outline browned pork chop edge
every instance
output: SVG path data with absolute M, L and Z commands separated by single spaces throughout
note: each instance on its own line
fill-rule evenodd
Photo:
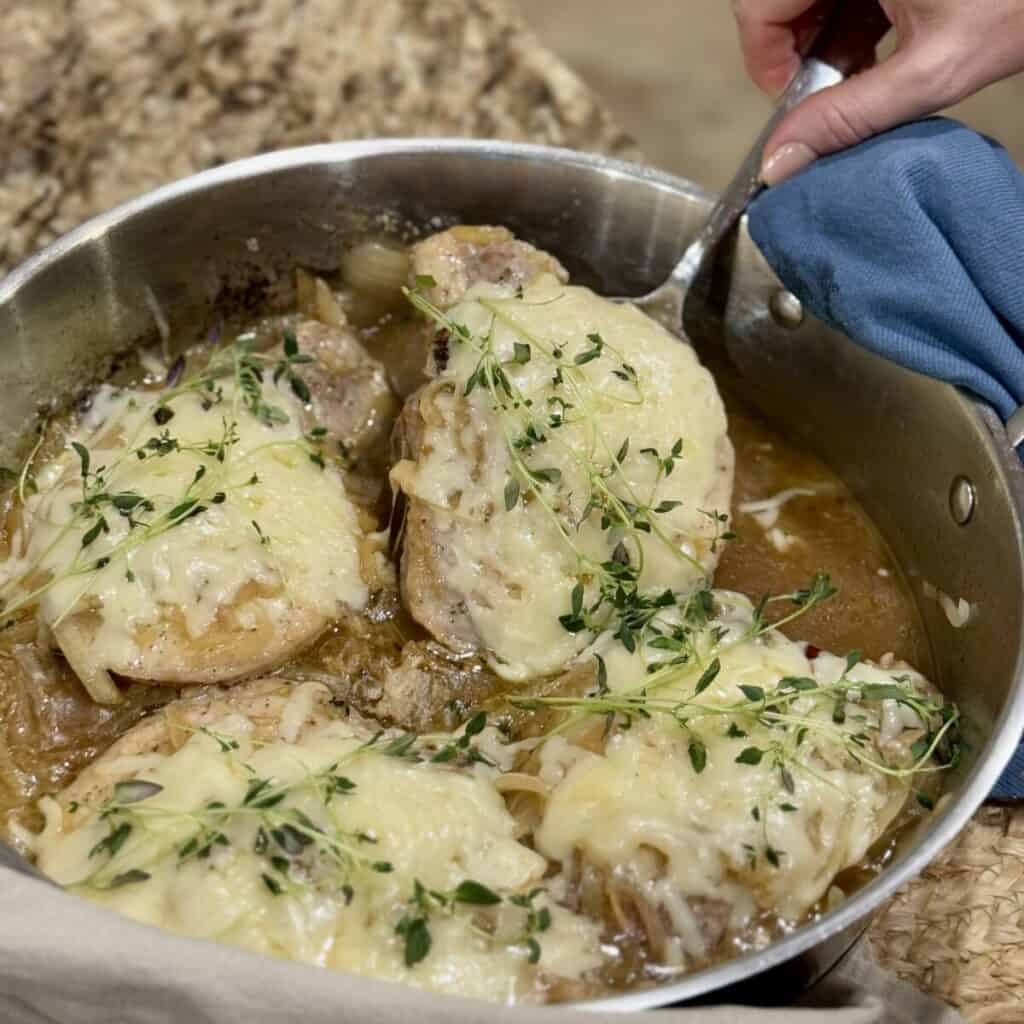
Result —
M 528 285 L 542 274 L 551 274 L 564 284 L 569 275 L 555 258 L 514 237 L 507 228 L 488 226 L 458 226 L 419 242 L 412 250 L 412 275 L 428 299 L 444 310 L 461 301 L 472 286 L 480 281 L 517 287 Z M 467 611 L 465 596 L 447 585 L 447 569 L 457 557 L 434 507 L 407 494 L 400 557 L 401 594 L 410 613 L 436 640 L 460 656 L 478 652 L 481 643 Z M 422 449 L 423 423 L 421 401 L 430 382 L 409 397 L 397 422 L 392 445 L 396 458 L 417 462 Z M 423 336 L 431 349 L 423 355 L 430 377 L 444 373 L 448 340 L 443 331 Z

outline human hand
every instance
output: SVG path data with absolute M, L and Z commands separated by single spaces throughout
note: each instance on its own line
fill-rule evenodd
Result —
M 786 117 L 767 143 L 761 176 L 767 185 L 779 184 L 822 155 L 844 149 L 892 127 L 933 113 L 963 99 L 990 84 L 1024 69 L 1024 0 L 879 0 L 879 5 L 900 39 L 895 53 L 885 61 L 807 99 Z M 835 0 L 733 0 L 746 67 L 757 86 L 772 94 L 780 93 L 800 66 L 801 55 Z M 866 7 L 875 0 L 847 0 Z

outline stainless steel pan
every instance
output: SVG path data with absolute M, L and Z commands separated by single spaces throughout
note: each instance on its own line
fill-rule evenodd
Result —
M 130 345 L 154 338 L 161 318 L 176 330 L 202 330 L 225 309 L 288 302 L 292 266 L 334 269 L 344 243 L 372 229 L 457 222 L 501 223 L 560 257 L 580 278 L 609 294 L 642 294 L 665 277 L 706 216 L 711 199 L 690 183 L 635 166 L 541 147 L 457 141 L 391 141 L 319 146 L 263 156 L 210 171 L 154 192 L 82 226 L 0 282 L 0 463 L 15 457 L 41 406 L 72 396 Z M 715 272 L 708 306 L 690 327 L 705 350 L 726 354 L 750 395 L 776 422 L 827 460 L 853 487 L 914 582 L 943 690 L 962 704 L 971 722 L 968 763 L 947 799 L 880 877 L 835 910 L 768 948 L 661 988 L 602 1001 L 605 1006 L 626 1010 L 736 993 L 734 986 L 762 984 L 765 971 L 785 972 L 787 981 L 803 985 L 835 964 L 882 901 L 927 865 L 964 827 L 1006 764 L 1024 728 L 1024 685 L 1021 681 L 1024 626 L 1024 473 L 1002 425 L 991 411 L 950 387 L 889 365 L 801 313 L 743 232 Z M 967 627 L 955 630 L 930 594 L 930 586 L 971 602 L 976 612 Z

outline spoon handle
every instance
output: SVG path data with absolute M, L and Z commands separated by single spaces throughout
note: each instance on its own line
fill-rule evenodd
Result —
M 667 283 L 685 292 L 696 278 L 708 258 L 734 226 L 763 186 L 760 177 L 766 143 L 787 114 L 806 98 L 830 86 L 840 83 L 850 74 L 871 61 L 877 44 L 890 27 L 888 20 L 877 4 L 863 0 L 840 0 L 830 10 L 817 35 L 804 57 L 802 65 L 778 100 L 776 107 L 735 176 L 722 193 L 697 237 L 688 248 Z

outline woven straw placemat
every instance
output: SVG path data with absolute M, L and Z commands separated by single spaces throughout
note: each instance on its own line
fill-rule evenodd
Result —
M 868 935 L 877 960 L 900 977 L 960 1008 L 971 1024 L 1019 1024 L 1024 1021 L 1024 805 L 983 807 L 960 837 L 922 875 L 899 892 L 881 912 Z
M 0 273 L 88 217 L 166 181 L 255 152 L 321 141 L 387 135 L 464 135 L 521 139 L 632 157 L 638 152 L 578 77 L 544 48 L 498 0 L 145 0 L 13 0 L 7 4 L 0 45 Z M 1024 810 L 986 807 L 964 834 L 922 877 L 905 888 L 879 916 L 869 936 L 877 959 L 905 979 L 958 1005 L 974 1024 L 1024 1023 Z

